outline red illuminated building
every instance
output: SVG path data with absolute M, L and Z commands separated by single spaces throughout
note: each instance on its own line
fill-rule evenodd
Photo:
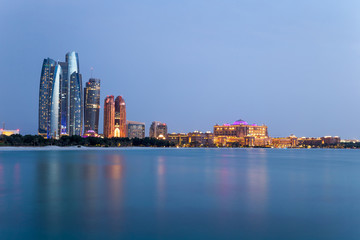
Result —
M 115 105 L 114 96 L 110 95 L 112 96 L 108 96 L 105 98 L 104 107 L 104 137 L 106 138 L 110 138 L 114 137 L 115 116 Z
M 115 101 L 115 120 L 114 137 L 119 137 L 124 138 L 122 137 L 127 137 L 126 116 L 126 105 L 123 97 L 122 96 L 118 96 Z

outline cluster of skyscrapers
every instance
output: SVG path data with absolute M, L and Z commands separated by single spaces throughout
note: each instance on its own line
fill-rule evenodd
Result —
M 50 139 L 58 139 L 63 135 L 71 136 L 73 135 L 99 137 L 99 126 L 100 104 L 100 79 L 90 78 L 83 89 L 82 84 L 82 77 L 79 66 L 79 55 L 75 52 L 70 52 L 66 54 L 64 62 L 58 61 L 48 58 L 44 59 L 40 79 L 39 102 L 39 112 L 38 133 L 44 137 Z M 114 137 L 145 138 L 145 123 L 126 120 L 126 105 L 123 96 L 117 96 L 115 100 L 113 95 L 106 97 L 104 103 L 104 132 L 102 136 L 109 138 Z M 167 135 L 167 128 L 166 124 L 158 122 L 153 122 L 150 131 L 150 137 L 165 139 Z
M 78 54 L 74 52 L 68 52 L 66 56 L 65 62 L 59 62 L 49 58 L 44 59 L 41 73 L 39 97 L 39 123 L 38 130 L 39 134 L 47 138 L 58 138 L 62 135 L 81 135 L 83 124 L 82 118 L 83 114 L 82 77 L 79 71 L 79 61 Z

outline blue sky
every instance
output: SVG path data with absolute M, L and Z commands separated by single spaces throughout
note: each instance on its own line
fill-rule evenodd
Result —
M 245 0 L 123 1 L 64 0 L 60 1 L 38 0 L 0 0 L 0 67 L 1 73 L 0 120 L 12 129 L 20 128 L 22 133 L 37 133 L 38 93 L 42 59 L 49 57 L 55 60 L 64 60 L 66 52 L 74 50 L 79 53 L 80 67 L 84 82 L 90 77 L 90 67 L 94 68 L 93 76 L 101 79 L 101 106 L 106 95 L 123 95 L 127 104 L 127 115 L 129 120 L 146 122 L 146 135 L 150 124 L 153 120 L 166 122 L 170 132 L 186 132 L 196 130 L 211 130 L 214 124 L 232 122 L 240 118 L 249 122 L 268 125 L 270 136 L 287 136 L 292 133 L 298 136 L 312 136 L 339 135 L 344 138 L 360 138 L 360 112 L 359 108 L 360 84 L 360 1 L 302 0 L 296 1 L 274 0 Z M 103 116 L 101 111 L 101 132 Z

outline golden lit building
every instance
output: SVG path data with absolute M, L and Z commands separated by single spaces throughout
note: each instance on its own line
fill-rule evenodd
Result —
M 209 131 L 205 133 L 198 131 L 193 131 L 195 132 L 190 132 L 186 134 L 184 133 L 174 133 L 168 134 L 167 140 L 180 146 L 184 146 L 187 145 L 195 147 L 205 146 L 209 146 L 209 147 L 213 146 L 213 134 Z
M 238 120 L 232 124 L 216 125 L 214 127 L 214 144 L 222 146 L 232 145 L 234 143 L 247 146 L 265 146 L 270 144 L 270 139 L 268 136 L 268 127 L 264 125 L 259 126 L 255 124 L 249 124 L 242 120 Z
M 167 140 L 169 141 L 176 144 L 177 145 L 181 146 L 186 145 L 189 143 L 189 139 L 187 134 L 183 133 L 170 133 L 169 135 L 168 133 Z
M 104 137 L 106 138 L 110 138 L 114 137 L 114 133 L 115 117 L 115 105 L 114 96 L 110 95 L 112 96 L 108 96 L 105 98 L 104 107 Z
M 282 138 L 272 138 L 271 141 L 271 145 L 276 148 L 287 148 L 294 147 L 298 146 L 298 138 L 296 136 L 292 135 L 291 136 Z
M 303 147 L 319 147 L 323 144 L 323 140 L 320 138 L 309 138 L 303 137 L 298 139 L 299 145 Z
M 124 99 L 122 96 L 118 96 L 115 101 L 115 120 L 114 133 L 114 137 L 120 137 L 122 138 L 127 137 L 126 117 L 126 105 Z
M 19 129 L 15 130 L 12 130 L 0 129 L 0 135 L 9 136 L 16 134 L 20 134 L 20 130 Z
M 324 136 L 326 137 L 313 138 L 309 138 L 303 137 L 298 139 L 299 145 L 303 147 L 318 147 L 332 145 L 337 145 L 341 143 L 341 141 L 340 137 L 336 136 L 335 137 L 329 136 Z
M 196 145 L 197 144 L 209 146 L 212 146 L 213 144 L 213 134 L 209 131 L 208 131 L 205 133 L 197 131 L 193 131 L 195 132 L 189 132 L 188 135 L 189 140 L 189 144 L 193 144 L 192 143 Z

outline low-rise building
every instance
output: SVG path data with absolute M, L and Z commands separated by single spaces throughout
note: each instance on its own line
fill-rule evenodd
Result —
M 193 131 L 195 132 L 183 133 L 174 133 L 168 134 L 167 138 L 170 142 L 174 143 L 179 146 L 187 146 L 196 147 L 205 146 L 210 147 L 214 146 L 213 141 L 213 134 L 209 131 L 205 132 L 205 133 L 198 131 Z
M 84 133 L 83 137 L 85 138 L 90 137 L 100 137 L 100 135 L 95 132 L 97 131 L 93 130 L 88 130 Z
M 340 143 L 359 143 L 360 141 L 357 139 L 342 139 L 341 138 Z
M 298 146 L 298 138 L 296 136 L 292 135 L 291 136 L 282 138 L 281 137 L 277 138 L 271 138 L 271 145 L 276 148 L 287 148 L 294 147 Z
M 167 135 L 167 140 L 177 145 L 178 146 L 184 146 L 188 144 L 189 142 L 189 138 L 187 134 L 185 133 L 171 133 Z
M 325 136 L 321 138 L 322 140 L 322 144 L 327 145 L 336 145 L 340 143 L 341 141 L 340 137 L 336 136 L 335 137 L 329 136 Z
M 19 129 L 13 130 L 0 129 L 0 135 L 10 136 L 16 134 L 20 134 L 20 130 Z
M 152 138 L 162 139 L 166 139 L 167 135 L 167 125 L 164 123 L 156 121 L 153 121 L 151 125 L 149 131 L 149 137 Z
M 268 127 L 264 125 L 249 124 L 242 120 L 238 120 L 232 124 L 214 125 L 214 144 L 221 146 L 227 146 L 231 145 L 238 144 L 246 146 L 265 146 L 270 144 L 270 139 L 268 135 Z
M 128 136 L 130 139 L 133 138 L 141 138 L 139 139 L 145 138 L 145 123 L 141 122 L 131 121 L 127 121 L 127 130 Z
M 323 140 L 320 138 L 310 138 L 302 137 L 298 139 L 299 146 L 306 147 L 319 147 L 323 144 Z

